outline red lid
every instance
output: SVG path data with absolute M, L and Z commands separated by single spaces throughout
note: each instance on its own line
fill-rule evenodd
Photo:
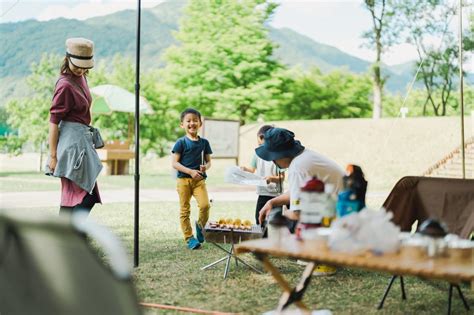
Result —
M 301 189 L 301 191 L 314 192 L 324 192 L 324 182 L 320 180 L 315 177 L 314 177 L 306 183 Z

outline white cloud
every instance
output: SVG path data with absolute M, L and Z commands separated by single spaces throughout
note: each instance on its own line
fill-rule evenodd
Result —
M 83 20 L 88 18 L 110 14 L 122 10 L 128 9 L 137 10 L 137 0 L 0 0 L 0 23 L 23 21 L 23 20 L 32 19 L 43 21 L 62 17 Z M 156 6 L 165 0 L 141 0 L 142 8 L 148 8 Z
M 84 20 L 93 17 L 106 15 L 127 9 L 136 9 L 137 5 L 136 1 L 124 0 L 107 1 L 99 0 L 91 0 L 87 2 L 64 4 L 53 4 L 48 6 L 37 15 L 36 20 L 44 21 L 61 17 L 69 19 L 73 19 Z M 164 1 L 142 1 L 142 8 L 153 7 Z

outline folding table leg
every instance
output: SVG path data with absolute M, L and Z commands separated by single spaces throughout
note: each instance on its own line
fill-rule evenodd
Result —
M 278 311 L 281 311 L 293 303 L 297 301 L 301 301 L 306 290 L 309 285 L 313 271 L 315 267 L 315 263 L 311 262 L 306 266 L 299 282 L 289 295 L 285 295 L 285 298 L 282 296 L 279 303 Z
M 405 300 L 406 300 L 406 297 L 404 285 L 404 281 L 403 276 L 400 276 L 400 282 L 402 294 L 402 299 Z
M 450 315 L 451 313 L 451 305 L 453 286 L 451 283 L 449 287 L 448 300 L 448 310 L 447 314 Z
M 304 292 L 310 281 L 305 278 L 310 278 L 314 267 L 314 263 L 310 263 L 306 268 L 303 274 L 302 280 L 299 284 L 303 283 L 303 287 L 298 290 L 292 289 L 283 277 L 277 268 L 273 266 L 269 260 L 267 255 L 256 254 L 257 259 L 261 261 L 264 266 L 271 274 L 283 291 L 277 311 L 279 312 L 284 308 L 293 303 L 295 303 L 301 310 L 305 312 L 309 312 L 309 310 L 301 300 Z M 308 268 L 311 268 L 311 272 L 308 277 L 306 277 Z M 285 302 L 288 301 L 289 303 Z
M 456 287 L 457 290 L 466 310 L 470 310 L 469 306 L 466 301 L 458 284 L 450 284 L 448 296 L 448 314 L 450 314 L 451 310 L 452 293 L 453 287 Z
M 466 310 L 470 310 L 469 306 L 466 300 L 465 299 L 463 294 L 459 286 L 460 285 L 455 285 L 455 286 L 457 289 L 460 297 L 463 302 L 464 305 Z
M 378 310 L 382 309 L 384 302 L 390 290 L 393 283 L 398 276 L 397 275 L 393 275 L 389 283 L 389 284 L 386 289 L 382 299 L 379 304 L 377 308 Z M 402 291 L 402 292 L 404 292 L 403 288 Z

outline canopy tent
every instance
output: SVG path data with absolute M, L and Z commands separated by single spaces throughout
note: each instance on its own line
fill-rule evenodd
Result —
M 125 250 L 111 232 L 95 223 L 84 213 L 77 213 L 71 218 L 52 216 L 34 216 L 3 210 L 0 214 L 0 314 L 98 314 L 137 315 L 141 313 L 130 272 L 129 260 Z M 98 254 L 95 245 L 93 249 L 87 239 L 92 239 L 109 260 L 107 266 Z
M 134 265 L 138 267 L 139 227 L 139 148 L 139 132 L 140 128 L 139 123 L 140 112 L 139 99 L 139 94 L 140 86 L 139 82 L 140 62 L 140 39 L 141 17 L 141 0 L 137 0 L 137 32 L 136 55 L 136 73 L 135 96 L 135 166 L 135 187 L 134 236 Z M 459 0 L 459 65 L 460 87 L 461 126 L 461 139 L 462 161 L 462 178 L 465 178 L 465 161 L 464 118 L 464 106 L 463 83 L 463 72 L 462 49 L 462 0 Z M 411 85 L 413 85 L 415 80 L 413 80 Z

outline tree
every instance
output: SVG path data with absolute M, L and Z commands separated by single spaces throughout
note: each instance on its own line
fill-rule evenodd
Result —
M 166 87 L 159 81 L 159 72 L 150 71 L 141 74 L 140 86 L 141 84 L 140 95 L 144 97 L 152 107 L 155 113 L 151 114 L 141 115 L 140 120 L 140 151 L 145 153 L 153 151 L 162 156 L 168 152 L 170 140 L 175 140 L 177 128 L 179 127 L 179 113 L 170 106 L 169 94 Z M 135 75 L 134 63 L 129 59 L 116 55 L 111 63 L 112 67 L 107 71 L 101 64 L 93 71 L 89 80 L 90 86 L 95 86 L 101 84 L 114 84 L 134 93 Z M 129 140 L 133 142 L 132 136 L 134 129 L 134 113 L 116 112 L 106 115 L 93 115 L 93 124 L 100 129 L 105 139 Z
M 205 115 L 219 115 L 230 118 L 239 118 L 242 124 L 251 119 L 256 119 L 258 115 L 269 110 L 279 102 L 282 82 L 278 74 L 282 66 L 272 57 L 274 46 L 268 38 L 268 29 L 264 26 L 277 5 L 266 0 L 244 0 L 240 1 L 228 0 L 190 0 L 185 10 L 179 29 L 175 36 L 180 44 L 169 48 L 165 56 L 167 64 L 163 72 L 166 86 L 171 89 L 171 99 L 175 100 L 175 108 L 179 111 L 187 107 L 196 107 Z
M 13 134 L 7 137 L 2 143 L 10 153 L 20 154 L 24 144 L 28 142 L 33 145 L 34 149 L 42 152 L 44 145 L 47 141 L 49 125 L 49 111 L 55 83 L 59 75 L 59 66 L 63 57 L 56 55 L 44 55 L 38 64 L 33 64 L 31 68 L 32 73 L 27 77 L 28 86 L 33 92 L 33 96 L 11 100 L 6 106 L 8 126 L 18 130 L 18 134 Z M 162 157 L 168 150 L 170 140 L 175 139 L 176 129 L 179 125 L 178 121 L 179 113 L 175 110 L 167 108 L 170 104 L 165 87 L 158 82 L 158 73 L 148 72 L 141 75 L 141 93 L 150 103 L 155 113 L 151 115 L 142 115 L 140 120 L 141 130 L 141 152 L 155 151 Z M 114 84 L 122 87 L 133 93 L 134 89 L 135 71 L 131 60 L 116 56 L 111 62 L 111 67 L 106 68 L 104 63 L 98 63 L 88 76 L 88 83 L 90 87 L 102 84 Z M 92 115 L 92 124 L 101 129 L 104 139 L 112 139 L 127 140 L 129 135 L 129 128 L 133 131 L 133 113 L 114 112 L 109 115 Z
M 40 168 L 42 165 L 42 153 L 48 134 L 48 120 L 52 94 L 56 80 L 59 74 L 60 56 L 50 54 L 48 55 L 43 55 L 39 63 L 32 64 L 31 69 L 32 73 L 26 79 L 29 87 L 33 92 L 33 96 L 25 98 L 11 100 L 6 106 L 8 117 L 7 124 L 13 128 L 18 130 L 18 134 L 7 137 L 6 148 L 9 152 L 19 154 L 23 145 L 27 142 L 31 143 L 35 149 L 41 151 L 40 160 Z
M 456 3 L 439 0 L 398 0 L 393 2 L 393 6 L 397 14 L 397 23 L 401 31 L 401 36 L 408 43 L 413 44 L 416 48 L 418 56 L 416 67 L 419 73 L 416 79 L 423 83 L 426 91 L 426 97 L 423 105 L 423 115 L 427 115 L 427 106 L 431 105 L 433 112 L 437 117 L 447 115 L 447 106 L 457 106 L 457 102 L 450 102 L 456 83 L 456 75 L 459 71 L 458 62 L 458 50 L 456 37 L 450 27 L 450 23 L 457 13 Z M 433 43 L 433 38 L 438 39 L 438 43 Z M 465 43 L 469 43 L 469 39 L 465 39 Z M 467 50 L 471 49 L 468 44 Z
M 471 13 L 469 17 L 470 21 L 469 23 L 470 27 L 470 28 L 466 33 L 463 39 L 463 46 L 466 51 L 473 51 L 474 49 L 474 12 L 471 11 Z
M 292 97 L 287 100 L 289 101 L 279 104 L 269 117 L 276 120 L 287 119 L 320 119 L 343 118 L 357 118 L 370 116 L 371 112 L 371 105 L 369 98 L 371 87 L 371 82 L 369 77 L 364 75 L 358 75 L 340 70 L 334 71 L 328 74 L 323 74 L 318 68 L 313 68 L 310 72 L 301 74 L 296 71 L 291 80 L 287 80 L 286 87 L 286 92 Z
M 364 0 L 365 7 L 370 13 L 372 21 L 372 29 L 364 33 L 363 36 L 367 41 L 366 46 L 375 49 L 376 56 L 371 68 L 373 81 L 373 118 L 376 119 L 381 118 L 383 109 L 382 101 L 383 97 L 383 90 L 386 79 L 382 77 L 381 62 L 382 55 L 388 47 L 394 44 L 397 40 L 396 36 L 397 32 L 394 28 L 393 20 L 394 12 L 385 0 Z

